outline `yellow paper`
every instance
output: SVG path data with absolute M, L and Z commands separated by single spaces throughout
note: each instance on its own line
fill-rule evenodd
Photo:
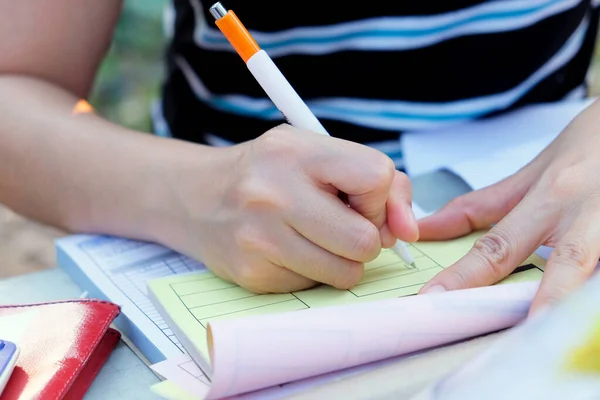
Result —
M 474 242 L 483 232 L 479 232 L 458 239 L 442 242 L 418 242 L 408 246 L 415 260 L 416 269 L 409 267 L 389 249 L 384 249 L 375 260 L 365 265 L 364 278 L 351 290 L 339 290 L 327 285 L 293 293 L 257 295 L 224 280 L 209 272 L 181 275 L 150 281 L 149 286 L 152 297 L 169 316 L 172 321 L 202 354 L 206 360 L 210 359 L 207 341 L 206 329 L 208 322 L 219 319 L 289 311 L 406 296 L 416 294 L 425 283 L 440 271 L 456 262 L 472 248 Z M 526 270 L 513 274 L 501 283 L 540 279 L 546 261 L 534 254 L 522 264 Z
M 194 396 L 188 392 L 176 385 L 170 381 L 166 380 L 153 385 L 150 388 L 154 393 L 163 398 L 169 400 L 202 400 L 201 398 Z
M 595 326 L 593 331 L 590 336 L 583 345 L 581 345 L 574 350 L 569 360 L 569 366 L 572 371 L 591 374 L 600 374 L 600 318 Z

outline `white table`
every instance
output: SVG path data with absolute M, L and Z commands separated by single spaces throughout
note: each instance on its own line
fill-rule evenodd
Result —
M 490 341 L 493 337 L 485 337 L 467 343 L 439 350 L 406 362 L 395 363 L 386 367 L 344 380 L 295 396 L 293 399 L 347 398 L 387 398 L 402 399 L 420 389 L 430 381 L 441 376 L 473 355 Z M 137 356 L 122 340 L 104 366 L 88 391 L 86 399 L 152 400 L 161 399 L 148 388 L 159 381 L 158 377 Z M 0 280 L 0 304 L 28 303 L 77 298 L 81 295 L 81 291 L 68 276 L 59 267 L 8 279 Z M 432 211 L 443 205 L 451 198 L 468 190 L 461 180 L 445 172 L 421 177 L 413 180 L 413 195 L 416 202 L 423 205 L 426 211 Z M 369 393 L 361 393 L 361 388 L 369 387 Z

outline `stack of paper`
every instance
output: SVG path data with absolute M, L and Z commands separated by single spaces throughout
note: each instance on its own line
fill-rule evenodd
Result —
M 207 270 L 203 264 L 157 244 L 130 240 L 116 237 L 85 235 L 75 235 L 60 239 L 56 242 L 58 263 L 88 296 L 108 300 L 120 305 L 122 312 L 114 323 L 135 350 L 147 363 L 156 363 L 175 356 L 185 354 L 185 350 L 149 299 L 147 289 L 147 283 L 150 279 Z
M 477 234 L 446 243 L 418 243 L 411 246 L 417 268 L 405 266 L 392 252 L 384 251 L 377 260 L 367 265 L 363 280 L 353 290 L 341 291 L 324 286 L 291 294 L 257 296 L 211 275 L 203 264 L 159 245 L 113 237 L 78 235 L 59 240 L 57 244 L 59 263 L 90 296 L 107 299 L 121 305 L 122 313 L 115 323 L 133 348 L 166 380 L 154 388 L 165 398 L 208 398 L 231 394 L 238 398 L 277 398 L 334 382 L 378 368 L 393 357 L 510 326 L 521 320 L 534 289 L 533 285 L 507 285 L 463 292 L 412 297 L 431 277 L 457 260 L 471 248 Z M 404 134 L 403 143 L 408 173 L 417 174 L 446 167 L 457 173 L 473 188 L 483 187 L 515 172 L 539 153 L 591 100 L 528 107 L 508 115 L 443 130 Z M 503 283 L 540 279 L 543 268 L 543 259 L 533 256 Z
M 600 399 L 600 275 L 595 275 L 579 289 L 554 306 L 531 318 L 508 334 L 471 361 L 442 379 L 434 383 L 418 394 L 414 400 L 430 400 L 511 399 L 518 398 L 551 400 L 556 399 Z
M 366 265 L 363 280 L 354 288 L 344 291 L 325 286 L 288 294 L 255 295 L 208 272 L 194 273 L 149 281 L 150 297 L 190 356 L 169 359 L 152 367 L 171 383 L 161 383 L 155 390 L 164 394 L 166 389 L 177 387 L 197 399 L 230 397 L 259 399 L 280 398 L 316 385 L 323 385 L 347 375 L 378 367 L 377 362 L 410 353 L 500 330 L 514 325 L 525 317 L 545 264 L 543 258 L 533 255 L 511 276 L 498 286 L 423 296 L 412 296 L 435 274 L 456 261 L 470 249 L 480 232 L 453 241 L 414 243 L 411 247 L 417 269 L 408 268 L 391 250 L 384 250 L 376 260 Z
M 515 284 L 450 293 L 411 297 L 435 274 L 455 261 L 468 251 L 477 235 L 445 243 L 417 243 L 410 248 L 417 257 L 417 269 L 411 270 L 390 252 L 384 251 L 377 260 L 367 265 L 363 279 L 353 290 L 341 291 L 323 286 L 311 290 L 281 295 L 255 295 L 205 272 L 151 280 L 149 296 L 189 355 L 169 358 L 153 367 L 168 380 L 155 388 L 166 397 L 173 396 L 176 390 L 193 398 L 217 398 L 227 396 L 239 398 L 276 398 L 371 368 L 376 368 L 381 360 L 460 340 L 514 325 L 524 317 L 537 284 Z M 544 149 L 592 99 L 531 106 L 503 116 L 436 131 L 409 133 L 402 136 L 408 174 L 416 175 L 442 168 L 448 169 L 462 177 L 471 188 L 477 189 L 498 181 L 518 171 Z M 503 283 L 519 280 L 539 280 L 544 261 L 535 255 Z

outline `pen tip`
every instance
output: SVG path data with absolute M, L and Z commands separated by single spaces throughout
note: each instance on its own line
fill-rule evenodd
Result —
M 416 269 L 416 265 L 413 261 L 410 265 L 411 267 Z

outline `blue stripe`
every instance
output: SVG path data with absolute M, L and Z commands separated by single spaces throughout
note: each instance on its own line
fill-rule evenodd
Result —
M 389 103 L 389 108 L 383 110 L 371 107 L 360 108 L 350 102 L 346 105 L 342 104 L 324 104 L 322 100 L 307 101 L 307 105 L 317 117 L 339 119 L 354 121 L 361 118 L 366 119 L 379 119 L 383 121 L 392 121 L 402 119 L 406 121 L 441 123 L 473 119 L 486 115 L 490 112 L 509 105 L 520 98 L 545 78 L 569 61 L 580 49 L 588 27 L 588 19 L 586 18 L 558 52 L 537 71 L 521 84 L 506 92 L 472 99 L 459 100 L 456 107 L 433 114 L 434 104 L 430 104 L 423 110 L 409 109 L 389 109 L 394 106 L 394 102 Z M 257 104 L 252 99 L 228 95 L 215 95 L 199 88 L 194 90 L 199 100 L 206 103 L 215 109 L 230 113 L 268 120 L 282 120 L 282 115 L 272 102 L 262 101 L 266 99 L 255 99 L 261 101 Z M 187 73 L 192 75 L 186 79 L 198 79 L 198 84 L 203 85 L 191 70 Z M 459 103 L 470 102 L 474 102 L 472 106 L 467 107 L 463 104 L 458 107 Z M 480 101 L 484 101 L 489 104 L 476 104 Z
M 399 112 L 379 112 L 375 111 L 353 110 L 349 113 L 342 108 L 315 105 L 311 106 L 310 102 L 306 102 L 313 113 L 320 115 L 330 114 L 332 113 L 358 116 L 390 118 L 394 119 L 399 118 L 417 120 L 425 120 L 444 122 L 468 118 L 475 118 L 487 114 L 489 110 L 465 113 L 454 113 L 446 115 L 414 114 L 410 114 Z M 274 106 L 264 107 L 260 110 L 245 108 L 229 101 L 221 97 L 215 95 L 205 102 L 212 107 L 221 111 L 240 115 L 268 120 L 282 120 L 283 117 L 280 111 Z M 200 101 L 206 101 L 200 98 L 199 98 Z
M 277 48 L 298 45 L 332 43 L 360 38 L 385 38 L 416 37 L 435 34 L 459 27 L 471 23 L 505 19 L 517 17 L 523 17 L 532 14 L 559 3 L 564 0 L 555 0 L 543 5 L 533 6 L 527 9 L 508 11 L 495 11 L 485 15 L 474 16 L 462 21 L 454 21 L 440 27 L 432 28 L 397 29 L 385 31 L 381 30 L 370 30 L 359 32 L 348 33 L 327 37 L 317 37 L 303 38 L 285 39 L 278 42 L 260 44 L 265 51 L 271 51 Z M 228 43 L 226 37 L 219 35 L 212 37 L 206 35 L 206 31 L 202 31 L 202 39 L 208 43 L 217 44 L 224 44 Z

